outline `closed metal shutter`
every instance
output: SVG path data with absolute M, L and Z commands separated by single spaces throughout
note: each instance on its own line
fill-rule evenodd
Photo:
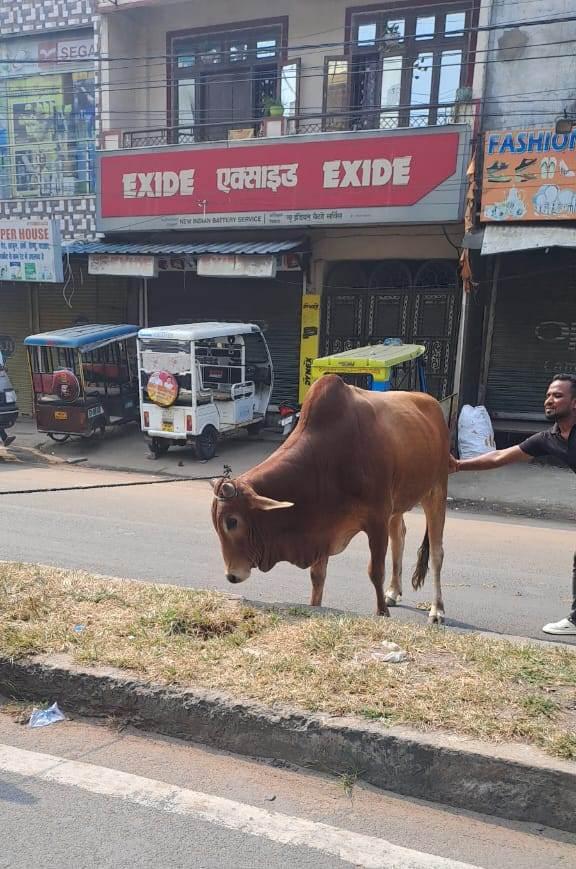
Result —
M 72 261 L 71 271 L 65 285 L 43 284 L 38 286 L 38 306 L 40 326 L 40 331 L 51 331 L 76 325 L 79 321 L 89 323 L 118 323 L 127 322 L 131 282 L 127 278 L 108 276 L 88 275 L 87 260 L 82 261 Z
M 459 330 L 461 293 L 455 262 L 445 260 L 411 261 L 341 262 L 333 264 L 327 275 L 323 307 L 323 352 L 327 355 L 378 342 L 391 337 L 400 338 L 406 343 L 423 344 L 426 348 L 426 357 L 428 391 L 440 400 L 452 393 Z
M 2 283 L 0 285 L 0 334 L 3 339 L 8 338 L 14 342 L 14 353 L 6 361 L 7 370 L 11 381 L 17 393 L 20 412 L 24 414 L 32 414 L 32 391 L 26 351 L 23 344 L 24 339 L 31 333 L 30 293 L 28 285 L 23 283 Z
M 190 273 L 183 274 L 165 272 L 156 280 L 150 282 L 148 304 L 150 326 L 210 320 L 252 322 L 262 327 L 273 360 L 275 381 L 272 403 L 276 404 L 281 400 L 297 401 L 298 397 L 302 276 L 300 272 L 284 272 L 278 279 L 266 280 L 200 278 Z
M 493 338 L 487 386 L 486 405 L 493 416 L 501 418 L 544 420 L 543 402 L 546 389 L 554 374 L 564 372 L 576 374 L 576 265 L 573 254 L 555 249 L 553 255 L 540 252 L 502 256 L 498 286 Z

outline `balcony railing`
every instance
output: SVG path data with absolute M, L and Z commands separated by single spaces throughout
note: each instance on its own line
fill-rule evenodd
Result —
M 348 132 L 397 129 L 401 127 L 416 128 L 447 125 L 457 123 L 459 104 L 412 106 L 393 111 L 357 110 L 328 114 L 303 114 L 282 118 L 282 135 L 307 135 L 325 132 Z M 121 135 L 121 147 L 125 149 L 193 144 L 243 138 L 263 138 L 266 134 L 263 118 L 253 118 L 230 125 L 219 123 L 203 123 L 181 126 L 164 126 L 123 131 Z

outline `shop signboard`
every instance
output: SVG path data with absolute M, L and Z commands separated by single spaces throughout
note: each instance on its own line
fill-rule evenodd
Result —
M 0 44 L 0 199 L 51 198 L 89 194 L 94 187 L 95 116 L 94 37 L 92 30 L 78 30 L 63 34 L 2 40 Z
M 557 133 L 552 129 L 530 128 L 521 130 L 489 132 L 485 133 L 481 218 L 483 222 L 567 221 L 576 219 L 576 130 L 563 134 Z
M 0 219 L 0 281 L 21 282 L 46 282 L 59 283 L 63 281 L 63 271 L 60 232 L 58 222 L 47 219 Z
M 146 255 L 125 255 L 89 254 L 88 270 L 89 274 L 98 275 L 105 275 L 128 276 L 148 278 L 157 277 L 158 271 L 155 257 Z
M 208 277 L 237 277 L 270 278 L 275 277 L 277 268 L 276 257 L 272 256 L 265 256 L 203 255 L 198 257 L 197 266 L 197 275 Z
M 91 29 L 58 34 L 58 36 L 46 35 L 36 37 L 28 35 L 22 38 L 4 39 L 0 44 L 0 77 L 19 77 L 55 71 L 68 71 L 68 64 L 75 66 L 95 59 L 95 44 L 94 35 Z
M 282 137 L 282 141 L 247 141 L 139 150 L 135 153 L 105 151 L 99 154 L 99 171 L 97 221 L 99 230 L 108 231 L 142 228 L 148 230 L 359 225 L 385 223 L 441 223 L 458 221 L 462 215 L 464 170 L 468 153 L 468 126 L 438 128 Z

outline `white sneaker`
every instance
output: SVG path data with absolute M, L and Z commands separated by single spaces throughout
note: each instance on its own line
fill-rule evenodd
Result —
M 569 619 L 565 618 L 555 623 L 550 623 L 543 626 L 542 631 L 548 634 L 557 635 L 576 636 L 576 624 Z

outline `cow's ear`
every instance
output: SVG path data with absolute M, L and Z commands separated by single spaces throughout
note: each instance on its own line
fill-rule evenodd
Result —
M 284 501 L 279 501 L 261 496 L 255 494 L 252 499 L 252 505 L 257 509 L 267 511 L 290 508 L 294 506 L 294 502 Z

